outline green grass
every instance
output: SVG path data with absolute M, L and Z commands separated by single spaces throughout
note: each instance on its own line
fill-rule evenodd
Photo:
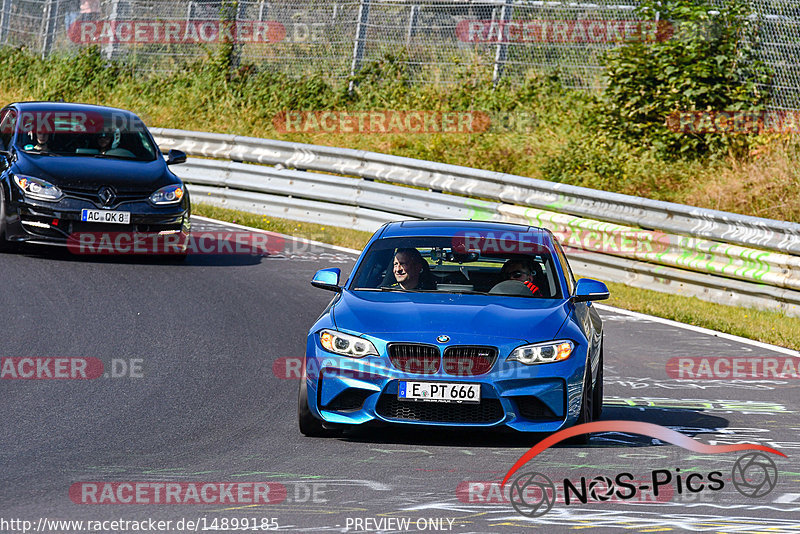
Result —
M 789 317 L 775 312 L 728 306 L 704 301 L 697 298 L 681 296 L 641 289 L 617 283 L 607 282 L 612 297 L 603 303 L 617 307 L 677 321 L 793 349 L 800 350 L 800 318 Z M 194 202 L 193 209 L 194 214 L 216 219 L 355 249 L 362 250 L 372 233 L 264 216 Z
M 736 157 L 672 159 L 640 144 L 622 141 L 599 130 L 598 121 L 607 110 L 592 95 L 563 89 L 558 80 L 530 73 L 523 85 L 493 87 L 490 80 L 472 78 L 451 86 L 411 84 L 403 62 L 389 58 L 364 69 L 356 92 L 347 92 L 347 82 L 327 82 L 323 76 L 308 75 L 297 79 L 270 69 L 247 65 L 233 71 L 217 53 L 204 60 L 163 74 L 137 75 L 129 65 L 107 62 L 97 50 L 87 49 L 76 56 L 58 56 L 45 60 L 27 51 L 0 46 L 0 92 L 4 100 L 63 100 L 111 105 L 133 110 L 151 126 L 215 132 L 359 149 L 502 172 L 662 200 L 785 220 L 800 220 L 800 142 L 790 136 L 762 136 L 747 155 Z M 519 120 L 478 133 L 280 133 L 272 119 L 287 111 L 326 111 L 373 111 L 378 110 L 452 112 L 474 111 L 490 115 L 496 125 L 511 116 Z

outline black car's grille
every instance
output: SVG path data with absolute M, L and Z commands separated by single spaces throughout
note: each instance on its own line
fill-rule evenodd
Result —
M 478 404 L 465 404 L 430 402 L 399 401 L 394 394 L 383 394 L 379 399 L 375 411 L 384 418 L 397 420 L 446 423 L 493 423 L 501 420 L 504 414 L 500 401 L 496 399 L 484 399 Z
M 529 420 L 556 420 L 560 419 L 551 409 L 538 398 L 534 396 L 519 396 L 511 398 L 516 402 L 521 418 Z
M 497 359 L 498 351 L 496 347 L 474 346 L 451 346 L 445 350 L 443 358 L 443 366 L 446 373 L 459 376 L 473 376 L 487 373 L 492 367 Z
M 388 344 L 388 351 L 390 360 L 394 366 L 402 371 L 409 373 L 424 374 L 432 374 L 438 372 L 440 365 L 440 355 L 438 347 L 431 345 L 399 343 Z
M 100 187 L 94 186 L 89 187 L 75 186 L 60 186 L 60 188 L 65 195 L 90 201 L 102 206 L 103 203 L 99 196 L 99 191 Z M 147 200 L 154 190 L 149 189 L 145 190 L 141 189 L 120 189 L 111 187 L 115 194 L 115 199 L 111 205 L 116 205 L 122 202 L 141 200 Z

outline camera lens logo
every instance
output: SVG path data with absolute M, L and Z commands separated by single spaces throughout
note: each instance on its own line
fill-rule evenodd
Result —
M 546 476 L 540 473 L 534 472 L 528 472 L 517 477 L 513 482 L 510 491 L 510 500 L 516 511 L 525 516 L 530 517 L 538 517 L 547 513 L 552 507 L 556 498 L 556 489 L 552 481 Z
M 610 477 L 604 476 L 597 476 L 589 482 L 588 489 L 588 493 L 593 500 L 600 501 L 606 501 L 612 498 L 615 490 L 614 482 L 612 481 Z
M 747 497 L 754 498 L 762 497 L 770 493 L 774 488 L 777 483 L 777 468 L 773 460 L 764 454 L 759 452 L 752 452 L 741 456 L 736 462 L 732 471 L 732 482 L 737 491 L 741 494 Z

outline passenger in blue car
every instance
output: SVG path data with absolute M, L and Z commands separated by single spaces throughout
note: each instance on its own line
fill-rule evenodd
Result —
M 536 268 L 532 261 L 528 261 L 516 259 L 510 259 L 502 266 L 501 273 L 506 280 L 515 280 L 521 282 L 530 290 L 533 295 L 541 294 L 539 287 L 534 283 Z
M 407 290 L 420 289 L 424 290 L 435 289 L 431 279 L 430 268 L 428 264 L 417 249 L 413 248 L 401 248 L 396 251 L 393 262 L 393 272 L 396 282 L 390 286 Z

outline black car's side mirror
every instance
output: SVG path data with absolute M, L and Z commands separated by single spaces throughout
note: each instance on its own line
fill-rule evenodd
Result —
M 182 151 L 174 149 L 170 149 L 168 153 L 166 164 L 169 165 L 185 163 L 187 159 L 186 153 Z

